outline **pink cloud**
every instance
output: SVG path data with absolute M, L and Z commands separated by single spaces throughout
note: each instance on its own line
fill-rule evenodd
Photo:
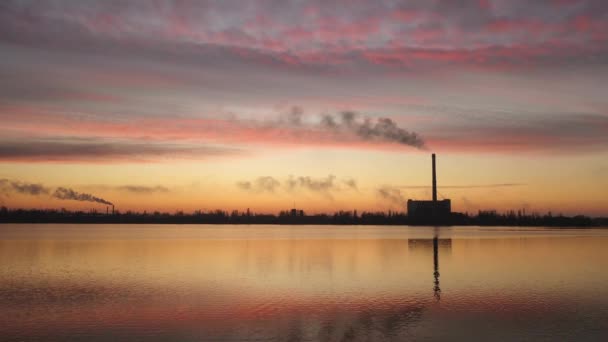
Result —
M 486 65 L 491 63 L 524 67 L 535 62 L 531 57 L 547 62 L 566 63 L 577 57 L 584 61 L 587 53 L 597 50 L 608 38 L 606 21 L 597 17 L 582 0 L 574 7 L 572 1 L 562 0 L 531 5 L 540 13 L 555 13 L 551 15 L 529 15 L 517 12 L 499 16 L 489 10 L 494 4 L 488 0 L 478 0 L 462 6 L 460 10 L 450 12 L 416 3 L 393 8 L 372 2 L 349 8 L 348 2 L 341 5 L 346 8 L 337 12 L 335 4 L 275 4 L 272 9 L 263 3 L 256 3 L 250 10 L 202 3 L 176 2 L 164 7 L 153 3 L 130 8 L 119 4 L 103 3 L 91 8 L 84 4 L 63 9 L 59 6 L 43 5 L 26 10 L 10 6 L 1 31 L 5 40 L 27 44 L 48 44 L 55 49 L 86 49 L 87 44 L 111 44 L 116 50 L 145 48 L 146 52 L 173 55 L 177 49 L 183 54 L 189 51 L 194 61 L 214 48 L 220 50 L 209 54 L 218 59 L 242 58 L 238 62 L 286 67 L 319 66 L 333 66 L 356 70 L 362 67 L 410 68 L 419 66 L 418 61 L 435 63 L 433 67 L 476 64 Z M 495 56 L 483 50 L 510 50 L 512 54 Z M 540 48 L 541 53 L 532 56 L 525 50 Z M 39 28 L 53 26 L 53 35 Z M 553 49 L 544 49 L 549 42 L 558 42 Z M 504 4 L 504 9 L 507 14 L 511 6 Z
M 3 107 L 0 113 L 4 123 L 3 128 L 27 139 L 42 137 L 75 137 L 126 140 L 141 142 L 181 144 L 215 144 L 243 146 L 256 145 L 277 148 L 318 147 L 394 151 L 412 151 L 411 147 L 380 140 L 364 140 L 348 132 L 328 130 L 318 126 L 294 126 L 277 122 L 252 121 L 214 118 L 201 119 L 193 118 L 134 118 L 122 121 L 102 121 L 88 116 L 76 118 L 55 112 L 50 113 L 47 108 L 21 107 Z M 431 150 L 458 152 L 485 152 L 498 153 L 558 150 L 563 152 L 604 148 L 608 145 L 608 121 L 605 117 L 596 115 L 578 116 L 558 118 L 553 121 L 531 121 L 524 126 L 510 125 L 503 126 L 493 125 L 456 127 L 428 128 L 420 132 Z M 434 122 L 427 122 L 422 117 L 413 119 L 415 123 L 425 125 Z M 362 98 L 362 105 L 369 104 L 368 99 Z M 400 103 L 406 100 L 395 98 L 393 100 Z M 421 100 L 414 98 L 414 102 Z M 387 98 L 382 101 L 392 100 Z
M 421 12 L 414 10 L 399 9 L 394 11 L 390 14 L 391 19 L 407 22 L 413 21 L 413 20 L 418 18 L 421 16 Z
M 484 10 L 487 10 L 491 8 L 491 5 L 490 0 L 478 0 L 479 7 Z

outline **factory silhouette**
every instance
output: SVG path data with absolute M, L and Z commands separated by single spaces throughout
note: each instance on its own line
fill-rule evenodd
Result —
M 249 210 L 243 211 L 234 211 L 217 210 L 204 212 L 200 210 L 188 214 L 180 211 L 173 213 L 121 212 L 115 208 L 113 203 L 89 194 L 80 194 L 70 189 L 58 188 L 61 199 L 74 199 L 92 201 L 107 205 L 105 212 L 92 211 L 88 212 L 50 209 L 9 209 L 4 206 L 0 207 L 0 223 L 138 223 L 199 224 L 297 224 L 320 225 L 430 225 L 439 226 L 462 225 L 499 226 L 535 226 L 580 227 L 608 225 L 608 218 L 592 218 L 580 215 L 571 217 L 561 215 L 553 216 L 550 212 L 544 215 L 511 211 L 501 214 L 494 211 L 479 211 L 476 216 L 465 213 L 452 212 L 450 199 L 437 199 L 437 175 L 436 156 L 432 153 L 432 199 L 428 200 L 409 199 L 404 204 L 407 208 L 407 213 L 394 211 L 376 212 L 339 211 L 332 214 L 319 214 L 307 215 L 303 209 L 295 208 L 281 211 L 278 215 L 255 213 Z
M 436 160 L 436 156 L 433 152 L 432 156 L 432 200 L 418 200 L 408 199 L 407 204 L 407 218 L 409 223 L 418 224 L 449 224 L 454 216 L 456 217 L 462 214 L 457 213 L 452 213 L 451 208 L 451 200 L 447 199 L 437 200 L 437 183 Z M 295 208 L 285 211 L 281 211 L 279 215 L 281 217 L 293 219 L 295 221 L 306 216 L 303 210 Z M 389 212 L 389 217 L 400 217 L 404 214 Z M 357 213 L 355 209 L 352 214 L 353 218 L 357 219 Z
M 432 200 L 415 200 L 409 199 L 407 202 L 407 210 L 409 218 L 416 221 L 433 223 L 438 222 L 445 222 L 449 221 L 451 214 L 451 200 L 449 199 L 437 200 L 437 187 L 436 164 L 436 157 L 434 153 L 432 155 Z
M 433 152 L 432 156 L 432 200 L 418 200 L 408 199 L 407 204 L 407 217 L 411 223 L 428 224 L 445 224 L 450 222 L 452 217 L 451 206 L 451 200 L 447 199 L 437 200 L 437 183 L 436 160 L 436 156 Z M 304 210 L 293 208 L 287 212 L 281 212 L 280 215 L 294 218 L 301 217 L 305 217 Z M 356 211 L 352 214 L 356 217 Z M 457 216 L 459 214 L 453 213 Z

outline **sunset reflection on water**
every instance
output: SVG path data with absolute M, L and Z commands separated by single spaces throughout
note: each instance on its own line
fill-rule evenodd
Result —
M 310 340 L 354 340 L 453 339 L 490 338 L 494 340 L 515 340 L 527 337 L 550 340 L 561 339 L 598 340 L 608 334 L 608 230 L 527 230 L 488 228 L 324 227 L 286 226 L 206 226 L 3 225 L 0 229 L 0 336 L 8 340 Z

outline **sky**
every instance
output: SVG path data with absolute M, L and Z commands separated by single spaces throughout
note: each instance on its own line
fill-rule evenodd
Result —
M 6 1 L 0 3 L 0 205 L 28 208 L 61 208 L 104 211 L 108 202 L 120 210 L 185 211 L 223 209 L 274 213 L 295 206 L 309 212 L 404 210 L 406 199 L 428 199 L 431 195 L 430 153 L 437 153 L 439 198 L 451 198 L 454 211 L 475 212 L 480 209 L 537 211 L 570 214 L 608 215 L 608 4 L 605 0 L 293 1 Z

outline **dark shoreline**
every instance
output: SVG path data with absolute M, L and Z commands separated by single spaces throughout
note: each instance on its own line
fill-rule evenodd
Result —
M 516 226 L 510 225 L 487 225 L 465 224 L 335 224 L 331 223 L 327 224 L 313 224 L 291 223 L 199 223 L 192 223 L 150 222 L 59 222 L 12 222 L 0 221 L 0 227 L 11 224 L 22 225 L 32 224 L 43 225 L 61 224 L 72 225 L 176 225 L 180 226 L 197 225 L 224 226 L 295 226 L 351 226 L 372 227 L 376 226 L 397 227 L 413 228 L 422 227 L 436 227 L 440 228 L 463 227 L 480 227 L 519 228 L 523 229 L 546 228 L 581 230 L 601 230 L 608 229 L 608 224 L 601 225 L 579 226 L 554 226 L 532 225 L 525 226 L 523 225 Z
M 165 213 L 138 213 L 132 212 L 108 214 L 103 213 L 56 210 L 28 210 L 20 209 L 10 210 L 3 208 L 0 212 L 0 223 L 10 223 L 107 224 L 212 224 L 253 225 L 264 224 L 287 225 L 376 225 L 399 226 L 494 226 L 527 227 L 583 228 L 602 227 L 608 227 L 608 218 L 593 218 L 580 215 L 571 217 L 560 215 L 555 216 L 550 213 L 543 215 L 533 214 L 523 215 L 512 212 L 501 214 L 494 212 L 480 212 L 474 216 L 458 213 L 453 213 L 448 217 L 425 218 L 413 218 L 404 213 L 396 212 L 363 212 L 359 214 L 355 211 L 343 211 L 332 214 L 303 215 L 293 215 L 283 212 L 278 215 L 264 214 L 258 214 L 234 211 L 230 213 L 219 210 L 205 213 L 199 212 L 188 214 L 178 212 L 173 214 Z

